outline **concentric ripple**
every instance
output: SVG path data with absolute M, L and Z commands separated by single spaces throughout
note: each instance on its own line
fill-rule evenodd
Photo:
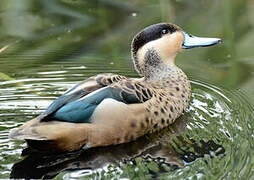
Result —
M 69 173 L 64 173 L 63 177 L 74 178 L 80 172 L 79 177 L 96 178 L 108 178 L 117 177 L 130 179 L 139 178 L 137 179 L 161 178 L 170 179 L 174 178 L 187 179 L 253 179 L 253 165 L 254 161 L 253 150 L 254 139 L 253 128 L 253 107 L 243 95 L 241 92 L 229 91 L 196 81 L 192 81 L 192 97 L 191 104 L 188 110 L 179 120 L 183 122 L 168 129 L 156 135 L 150 135 L 155 137 L 149 147 L 143 147 L 142 152 L 135 156 L 127 160 L 122 160 L 120 164 L 115 161 L 115 165 L 108 164 L 93 171 L 76 171 Z M 175 128 L 181 126 L 186 126 L 182 129 L 175 134 Z
M 187 111 L 178 119 L 176 123 L 162 131 L 154 134 L 144 136 L 136 141 L 131 143 L 101 148 L 97 148 L 79 152 L 51 156 L 47 155 L 29 154 L 25 158 L 20 155 L 22 151 L 26 146 L 23 141 L 13 141 L 8 139 L 8 133 L 9 129 L 21 125 L 24 121 L 29 119 L 42 112 L 50 103 L 54 99 L 75 83 L 65 80 L 67 79 L 48 79 L 41 77 L 46 79 L 14 82 L 6 82 L 0 86 L 0 132 L 1 136 L 0 141 L 0 158 L 1 178 L 9 178 L 10 176 L 14 178 L 51 178 L 56 176 L 63 179 L 89 178 L 97 179 L 106 178 L 128 179 L 141 178 L 164 178 L 201 179 L 205 178 L 210 179 L 229 179 L 234 178 L 245 179 L 249 179 L 253 178 L 253 173 L 254 155 L 253 151 L 254 139 L 253 108 L 246 97 L 240 91 L 230 91 L 196 81 L 192 81 L 192 97 L 191 104 Z M 37 73 L 41 76 L 48 76 L 53 74 L 73 76 L 68 71 L 69 66 L 65 66 L 60 72 L 53 72 L 47 71 Z M 88 72 L 92 70 L 77 66 L 77 68 L 73 68 L 74 74 L 78 74 L 80 70 Z M 16 83 L 23 83 L 20 86 Z

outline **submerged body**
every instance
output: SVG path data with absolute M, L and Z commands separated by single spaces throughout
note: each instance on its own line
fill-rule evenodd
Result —
M 181 30 L 178 26 L 172 24 L 163 23 L 150 26 L 139 33 L 134 38 L 132 44 L 132 57 L 136 69 L 143 77 L 139 79 L 129 79 L 123 76 L 114 74 L 102 74 L 92 77 L 77 85 L 53 102 L 44 113 L 20 127 L 11 131 L 10 137 L 17 139 L 25 139 L 29 146 L 39 150 L 54 151 L 70 151 L 79 149 L 83 147 L 87 148 L 91 147 L 102 146 L 124 143 L 132 141 L 145 134 L 159 130 L 173 123 L 184 111 L 188 107 L 190 98 L 191 90 L 190 82 L 184 72 L 175 65 L 175 57 L 177 53 L 183 49 L 201 46 L 208 46 L 220 42 L 220 39 L 210 38 L 201 38 L 202 44 L 190 40 L 194 36 L 189 36 Z

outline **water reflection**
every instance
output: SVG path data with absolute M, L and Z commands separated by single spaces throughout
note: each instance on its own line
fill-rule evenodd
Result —
M 212 86 L 196 81 L 192 81 L 193 90 L 192 95 L 191 105 L 186 113 L 173 125 L 163 131 L 141 138 L 137 141 L 131 143 L 101 148 L 95 148 L 91 150 L 53 156 L 33 153 L 27 150 L 23 152 L 25 159 L 15 164 L 12 168 L 11 176 L 17 178 L 31 177 L 36 178 L 46 177 L 45 178 L 68 176 L 75 176 L 93 178 L 98 176 L 117 177 L 110 173 L 116 173 L 121 177 L 130 178 L 130 179 L 141 176 L 145 178 L 153 177 L 157 178 L 165 176 L 173 178 L 180 177 L 185 178 L 192 174 L 207 175 L 207 173 L 221 177 L 224 173 L 228 173 L 232 176 L 232 169 L 239 170 L 243 168 L 247 170 L 251 163 L 251 150 L 253 146 L 250 142 L 253 142 L 253 129 L 254 125 L 252 120 L 253 112 L 253 108 L 243 96 L 238 92 L 222 90 L 214 86 Z M 19 109 L 16 107 L 12 110 L 7 110 L 10 114 L 8 119 L 7 111 L 3 111 L 5 114 L 5 120 L 1 125 L 10 129 L 23 123 L 19 122 L 25 115 L 28 120 L 31 116 L 32 105 L 25 110 L 25 102 Z M 15 157 L 16 160 L 20 159 L 19 154 L 25 144 L 19 141 L 11 142 L 7 139 L 8 129 L 2 132 L 2 139 L 7 147 L 3 148 L 1 154 L 7 156 L 8 161 L 14 163 L 9 157 Z M 42 112 L 52 100 L 50 98 L 45 101 L 46 104 L 41 103 L 35 114 Z M 241 154 L 242 162 L 234 161 Z M 40 99 L 38 94 L 37 102 L 43 102 L 44 98 Z M 53 88 L 49 84 L 45 84 L 45 88 Z M 23 117 L 14 115 L 22 113 Z M 247 177 L 252 173 L 245 172 Z M 70 87 L 73 83 L 65 83 Z M 206 169 L 200 174 L 200 169 Z M 9 107 L 6 103 L 2 107 Z M 59 91 L 60 95 L 65 89 Z M 57 82 L 53 87 L 57 88 Z M 136 167 L 141 170 L 135 171 Z M 230 165 L 225 167 L 225 163 Z
M 23 156 L 26 156 L 25 159 L 13 165 L 10 178 L 43 178 L 48 179 L 56 176 L 63 171 L 68 171 L 75 172 L 75 170 L 79 170 L 80 175 L 78 177 L 95 174 L 99 170 L 111 165 L 122 168 L 123 164 L 127 164 L 131 162 L 136 165 L 136 159 L 141 158 L 147 162 L 154 161 L 161 170 L 154 172 L 157 176 L 166 171 L 162 167 L 164 164 L 169 170 L 173 170 L 184 167 L 184 163 L 189 163 L 194 161 L 198 158 L 203 157 L 207 154 L 211 156 L 213 151 L 215 156 L 225 153 L 225 149 L 211 140 L 207 142 L 201 141 L 201 146 L 200 146 L 192 140 L 187 138 L 187 140 L 181 136 L 185 129 L 187 120 L 182 117 L 178 121 L 168 128 L 165 129 L 161 132 L 150 135 L 140 138 L 136 141 L 131 143 L 114 146 L 95 148 L 83 151 L 83 150 L 65 154 L 55 155 L 43 154 L 26 149 L 22 151 Z M 182 148 L 187 145 L 195 150 L 193 152 Z M 172 140 L 173 144 L 170 143 Z

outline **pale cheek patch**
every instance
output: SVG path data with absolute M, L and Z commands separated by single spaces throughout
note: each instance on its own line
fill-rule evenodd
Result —
M 138 50 L 137 55 L 140 62 L 139 62 L 142 67 L 144 64 L 144 60 L 143 62 L 146 53 L 149 49 L 153 49 L 157 51 L 155 52 L 158 52 L 161 58 L 165 63 L 170 60 L 170 61 L 174 61 L 176 54 L 182 50 L 182 44 L 184 40 L 184 37 L 182 33 L 180 32 L 175 32 L 175 33 L 163 36 L 163 37 L 156 40 L 150 42 L 146 44 L 141 48 Z
M 163 56 L 166 56 L 163 58 L 167 59 L 167 57 L 171 57 L 176 55 L 182 48 L 182 44 L 184 39 L 182 33 L 179 33 L 177 32 L 170 35 L 166 36 L 162 38 L 163 44 L 162 42 L 160 48 Z
M 182 45 L 184 38 L 181 32 L 178 32 L 165 36 L 162 38 L 161 37 L 162 41 L 160 44 L 160 49 L 159 47 L 160 53 L 161 55 L 163 60 L 172 59 L 174 59 L 177 53 L 182 49 Z

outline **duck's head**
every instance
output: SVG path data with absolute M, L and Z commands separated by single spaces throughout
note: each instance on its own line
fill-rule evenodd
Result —
M 193 36 L 184 32 L 181 28 L 176 25 L 168 23 L 161 23 L 159 24 L 155 24 L 148 27 L 144 29 L 140 32 L 133 38 L 132 45 L 131 50 L 132 48 L 132 56 L 134 63 L 136 69 L 140 75 L 145 75 L 146 71 L 150 71 L 150 67 L 155 67 L 159 65 L 174 65 L 175 58 L 178 52 L 179 52 L 183 49 L 188 49 L 196 47 L 204 47 L 213 45 L 221 42 L 221 39 L 217 38 L 202 38 Z

